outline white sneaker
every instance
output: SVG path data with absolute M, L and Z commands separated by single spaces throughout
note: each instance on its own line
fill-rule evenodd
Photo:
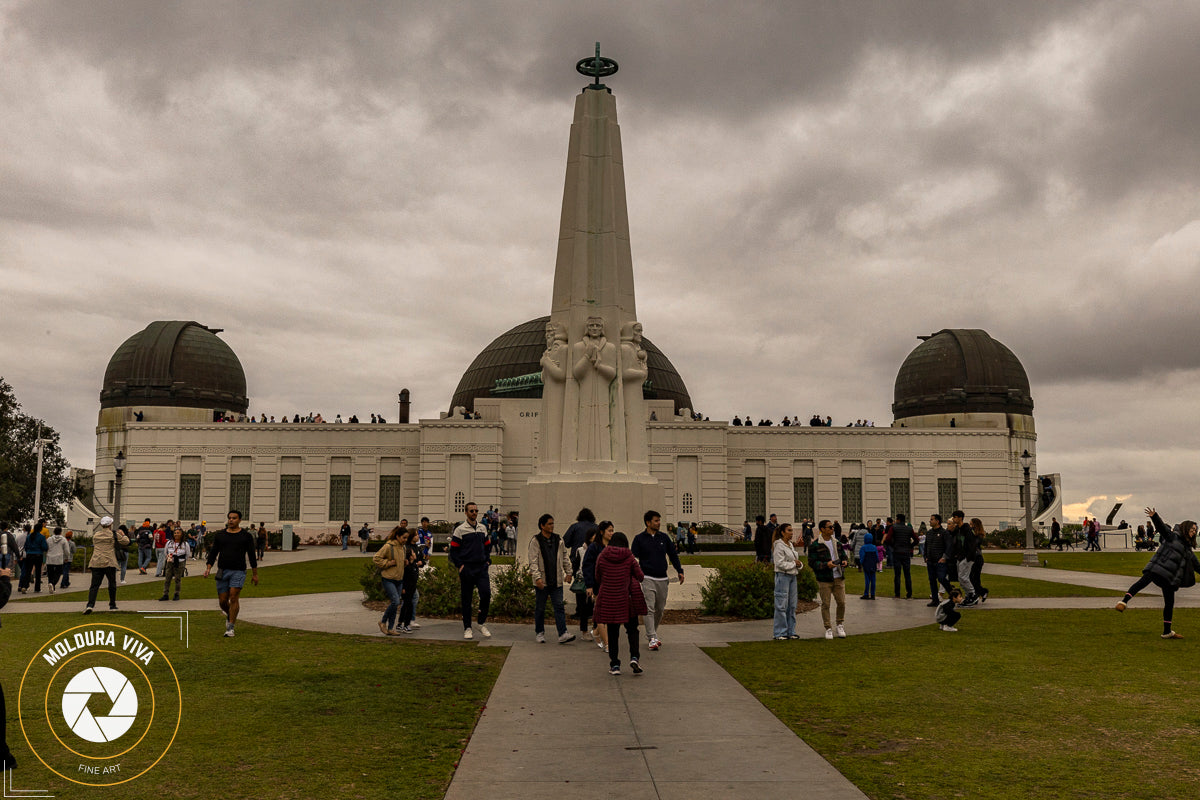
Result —
M 474 639 L 473 634 L 471 627 L 464 630 L 463 637 L 465 640 L 470 640 Z
M 491 638 L 492 635 L 488 629 L 485 625 L 480 625 L 479 628 L 480 633 L 483 638 Z
M 545 643 L 546 639 L 544 633 L 536 633 L 535 639 L 537 643 Z
M 125 585 L 126 581 L 122 579 L 120 582 L 120 585 Z
M 834 636 L 833 630 L 827 628 L 825 631 L 825 638 L 828 640 L 833 640 Z
M 558 643 L 563 644 L 570 643 L 576 639 L 576 635 L 572 633 L 568 632 L 563 634 L 558 637 Z
M 836 631 L 838 638 L 846 638 L 846 633 L 842 624 L 838 624 L 836 627 Z
M 944 624 L 939 626 L 941 631 L 948 632 L 958 632 L 957 628 Z
M 421 625 L 415 620 L 409 623 L 408 627 L 414 630 L 420 629 Z

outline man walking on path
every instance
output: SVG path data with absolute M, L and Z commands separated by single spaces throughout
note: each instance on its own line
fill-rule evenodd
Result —
M 535 586 L 536 601 L 535 610 L 535 638 L 538 643 L 545 643 L 544 625 L 546 605 L 548 598 L 552 604 L 559 644 L 571 643 L 576 637 L 568 632 L 563 597 L 563 582 L 571 578 L 572 571 L 566 545 L 554 531 L 554 518 L 544 513 L 538 521 L 539 535 L 530 539 L 527 556 Z
M 451 534 L 448 553 L 450 562 L 459 574 L 461 607 L 464 631 L 463 638 L 468 640 L 473 639 L 471 620 L 473 593 L 478 589 L 480 606 L 478 621 L 480 633 L 483 638 L 490 638 L 491 634 L 486 625 L 491 596 L 489 571 L 491 546 L 487 526 L 478 521 L 479 512 L 477 504 L 470 502 L 465 505 L 466 520 L 458 525 Z
M 154 532 L 151 526 L 151 520 L 147 517 L 138 529 L 136 533 L 136 539 L 138 546 L 138 562 L 139 574 L 146 574 L 146 569 L 149 565 L 152 559 L 154 539 Z
M 830 611 L 831 597 L 836 603 L 836 634 L 840 639 L 847 636 L 844 628 L 845 608 L 845 590 L 844 571 L 849 562 L 842 545 L 834 535 L 833 524 L 828 520 L 821 520 L 819 524 L 819 538 L 810 545 L 808 552 L 810 566 L 813 570 L 817 579 L 821 604 L 821 611 L 826 639 L 834 639 L 834 630 L 831 624 Z
M 966 598 L 959 606 L 967 609 L 978 604 L 978 590 L 971 580 L 971 571 L 978 554 L 978 544 L 973 532 L 965 523 L 965 513 L 957 509 L 952 515 L 948 528 L 952 533 L 951 544 L 947 554 L 947 560 L 957 562 L 958 579 Z
M 637 535 L 632 542 L 631 551 L 646 577 L 641 586 L 647 607 L 645 625 L 650 650 L 658 650 L 661 642 L 658 636 L 658 628 L 665 612 L 669 586 L 667 571 L 668 558 L 676 571 L 680 585 L 684 583 L 684 572 L 675 547 L 670 537 L 661 531 L 661 517 L 658 511 L 649 510 L 644 513 L 645 530 Z
M 891 560 L 894 573 L 894 596 L 900 598 L 901 572 L 903 572 L 907 600 L 912 598 L 912 580 L 910 571 L 912 555 L 916 547 L 916 536 L 911 525 L 907 524 L 905 514 L 899 513 L 891 527 Z
M 226 528 L 216 533 L 207 558 L 204 575 L 206 579 L 215 562 L 217 569 L 216 583 L 220 608 L 227 616 L 225 637 L 234 637 L 234 629 L 240 606 L 239 597 L 246 580 L 246 558 L 248 557 L 252 571 L 252 583 L 257 586 L 259 582 L 257 574 L 256 545 L 253 537 L 240 527 L 241 511 L 229 510 Z
M 930 518 L 930 527 L 926 534 L 925 547 L 925 558 L 931 595 L 931 599 L 927 607 L 937 607 L 939 603 L 938 598 L 938 590 L 939 584 L 948 594 L 952 587 L 948 578 L 949 563 L 947 557 L 950 547 L 950 532 L 942 527 L 942 519 L 940 514 L 932 514 Z

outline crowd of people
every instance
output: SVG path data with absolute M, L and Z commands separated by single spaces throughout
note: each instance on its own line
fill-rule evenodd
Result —
M 249 415 L 232 412 L 220 414 L 215 421 L 236 423 L 297 424 L 301 423 L 316 424 L 330 423 L 335 424 L 358 424 L 362 421 L 355 415 L 351 415 L 345 419 L 339 414 L 332 420 L 325 419 L 322 414 L 309 412 L 307 415 L 293 414 L 290 420 L 286 414 L 277 419 L 275 415 L 257 414 Z M 372 413 L 368 424 L 385 424 L 386 420 L 379 414 Z M 135 411 L 135 421 L 142 421 L 142 412 Z
M 756 424 L 750 415 L 746 415 L 745 419 L 735 415 L 730 424 L 735 427 L 770 427 L 778 424 L 769 418 L 760 418 Z M 806 424 L 810 427 L 834 427 L 833 421 L 831 416 L 822 417 L 818 414 L 814 414 Z M 802 426 L 803 424 L 798 416 L 789 416 L 785 415 L 778 425 L 785 427 Z M 846 425 L 845 427 L 875 427 L 875 422 L 865 419 L 859 419 Z

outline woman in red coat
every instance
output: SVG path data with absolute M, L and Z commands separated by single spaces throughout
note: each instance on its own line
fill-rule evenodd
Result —
M 596 624 L 607 624 L 610 659 L 610 675 L 620 675 L 620 626 L 625 626 L 630 649 L 630 666 L 635 675 L 643 672 L 639 664 L 639 639 L 638 618 L 648 613 L 640 585 L 644 575 L 628 547 L 628 539 L 624 533 L 616 532 L 598 557 L 594 571 L 599 588 L 594 616 Z

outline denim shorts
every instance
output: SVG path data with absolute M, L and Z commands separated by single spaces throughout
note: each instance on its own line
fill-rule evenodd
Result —
M 218 594 L 224 594 L 229 592 L 230 588 L 240 588 L 244 587 L 246 579 L 246 570 L 223 570 L 219 569 L 216 574 L 216 585 Z

